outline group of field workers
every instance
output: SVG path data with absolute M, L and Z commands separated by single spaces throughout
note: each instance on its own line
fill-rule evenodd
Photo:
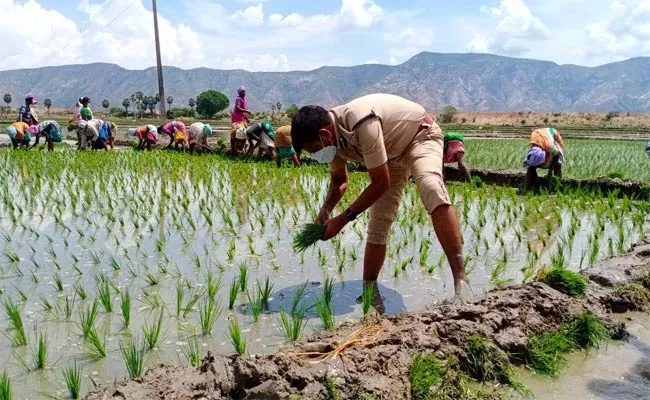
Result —
M 266 154 L 271 160 L 275 159 L 279 168 L 283 159 L 291 159 L 295 167 L 300 166 L 300 160 L 298 154 L 293 148 L 291 140 L 291 127 L 287 125 L 281 127 L 276 130 L 268 120 L 264 120 L 256 123 L 251 123 L 249 119 L 250 110 L 248 108 L 248 103 L 246 97 L 247 92 L 245 87 L 241 86 L 237 91 L 237 95 L 231 115 L 231 124 L 230 147 L 231 154 L 236 155 L 245 152 L 252 155 L 256 148 L 262 153 Z M 249 149 L 246 151 L 247 144 Z
M 200 122 L 196 122 L 190 125 L 189 130 L 183 122 L 174 120 L 165 123 L 158 127 L 150 124 L 130 129 L 128 133 L 138 139 L 137 149 L 142 150 L 146 149 L 150 150 L 153 146 L 157 144 L 161 136 L 169 136 L 169 143 L 166 148 L 168 149 L 173 147 L 177 150 L 195 152 L 210 151 L 213 149 L 208 145 L 207 138 L 214 134 L 211 125 Z
M 61 142 L 62 138 L 62 132 L 59 123 L 53 120 L 49 120 L 39 121 L 36 111 L 37 101 L 33 95 L 29 94 L 25 98 L 25 103 L 20 107 L 16 121 L 6 128 L 5 132 L 11 140 L 14 149 L 21 148 L 29 149 L 39 144 L 40 139 L 44 138 L 47 143 L 48 150 L 53 151 L 55 142 Z M 35 143 L 30 146 L 32 138 L 35 138 Z

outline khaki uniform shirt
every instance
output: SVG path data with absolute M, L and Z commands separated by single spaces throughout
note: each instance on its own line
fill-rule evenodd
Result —
M 330 171 L 334 171 L 344 168 L 347 160 L 364 163 L 368 169 L 376 168 L 389 161 L 400 159 L 414 139 L 423 121 L 427 115 L 425 110 L 422 106 L 401 97 L 387 94 L 371 94 L 354 100 L 349 103 L 331 109 L 330 114 L 332 118 L 336 137 L 337 155 L 330 165 Z

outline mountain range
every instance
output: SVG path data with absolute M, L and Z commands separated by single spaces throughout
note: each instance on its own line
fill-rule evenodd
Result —
M 310 71 L 272 72 L 255 72 L 201 68 L 185 70 L 174 67 L 164 67 L 165 94 L 174 97 L 173 107 L 187 106 L 188 100 L 204 90 L 213 89 L 223 92 L 232 100 L 238 87 L 243 84 L 248 88 L 249 107 L 253 110 L 266 110 L 279 101 L 283 106 L 313 104 L 332 106 L 368 93 L 385 92 L 402 96 L 418 102 L 430 110 L 438 110 L 449 104 L 466 111 L 531 111 L 650 112 L 650 57 L 641 57 L 594 67 L 558 64 L 546 61 L 505 57 L 487 54 L 445 54 L 423 52 L 399 65 L 368 64 L 348 67 L 323 67 Z M 0 71 L 0 94 L 12 93 L 14 107 L 20 104 L 24 95 L 31 92 L 40 100 L 50 98 L 56 108 L 71 107 L 79 96 L 90 96 L 95 108 L 99 108 L 103 99 L 108 99 L 112 106 L 120 107 L 123 99 L 138 91 L 148 94 L 157 94 L 157 69 L 129 70 L 113 64 L 95 63 L 84 65 L 72 65 Z

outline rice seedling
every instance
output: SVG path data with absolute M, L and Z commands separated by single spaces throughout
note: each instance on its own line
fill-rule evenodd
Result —
M 155 275 L 154 275 L 149 272 L 148 271 L 145 275 L 145 280 L 149 285 L 150 286 L 157 286 L 160 282 L 160 278 Z
M 97 292 L 97 296 L 106 313 L 112 313 L 113 309 L 113 299 L 111 294 L 110 285 L 107 278 L 98 280 Z
M 189 366 L 196 368 L 199 366 L 201 358 L 201 350 L 196 335 L 192 335 L 191 337 L 187 339 L 187 343 L 184 347 L 182 351 L 188 362 Z
M 75 361 L 74 365 L 66 368 L 62 372 L 62 374 L 67 387 L 70 398 L 74 400 L 79 399 L 81 390 L 81 384 L 82 368 L 78 366 Z
M 288 315 L 283 308 L 280 312 L 280 326 L 283 333 L 286 339 L 291 342 L 295 341 L 299 339 L 305 326 L 307 322 L 304 318 L 304 309 L 302 312 L 291 315 Z
M 248 273 L 248 268 L 246 264 L 244 263 L 239 266 L 239 272 L 240 292 L 242 292 L 243 293 L 247 291 Z
M 5 370 L 0 376 L 0 400 L 13 400 L 13 393 L 11 379 Z
M 268 275 L 265 279 L 263 286 L 259 282 L 257 282 L 259 290 L 259 296 L 261 300 L 262 305 L 264 309 L 268 310 L 270 297 L 272 293 L 274 285 L 271 283 Z
M 222 285 L 222 283 L 221 278 L 217 279 L 215 279 L 211 271 L 209 271 L 207 277 L 207 282 L 206 286 L 207 290 L 207 294 L 209 298 L 214 300 L 216 296 Z
M 323 298 L 317 300 L 315 304 L 315 309 L 320 319 L 325 330 L 329 330 L 333 328 L 335 324 L 333 313 L 330 303 L 329 304 L 323 295 Z
M 53 278 L 57 292 L 63 292 L 64 289 L 62 279 L 59 273 L 58 272 L 56 272 Z
M 312 246 L 322 239 L 325 232 L 325 225 L 319 224 L 310 223 L 305 225 L 301 231 L 294 237 L 293 243 L 293 247 L 294 251 L 299 252 L 304 252 L 308 248 Z
M 14 346 L 18 347 L 27 345 L 27 339 L 24 327 L 20 308 L 10 299 L 6 298 L 3 302 L 7 319 L 8 319 L 11 327 L 11 332 L 12 334 L 9 338 Z
M 233 346 L 235 350 L 239 355 L 243 355 L 246 351 L 247 344 L 245 340 L 243 339 L 239 325 L 235 319 L 231 319 L 229 329 L 230 337 L 230 341 Z
M 375 290 L 376 288 L 374 284 L 364 284 L 362 294 L 362 308 L 364 317 L 367 316 L 369 311 L 372 306 L 375 296 Z
M 100 360 L 106 357 L 106 348 L 105 339 L 101 338 L 95 326 L 92 326 L 89 330 L 87 335 L 84 341 L 83 348 L 83 352 L 85 357 L 91 360 L 96 361 Z
M 578 274 L 569 270 L 562 268 L 553 268 L 547 271 L 543 271 L 540 277 L 540 280 L 557 290 L 558 290 L 571 296 L 584 296 L 586 292 L 586 288 L 587 284 L 585 278 Z
M 249 309 L 253 318 L 253 322 L 258 322 L 263 306 L 262 299 L 259 292 L 255 294 L 251 297 L 250 292 L 248 292 L 247 295 L 249 303 L 248 306 Z
M 41 333 L 36 336 L 37 344 L 32 350 L 32 355 L 33 365 L 35 370 L 41 370 L 45 368 L 47 363 L 48 350 L 49 346 L 47 337 L 47 333 Z
M 162 309 L 157 319 L 150 324 L 146 322 L 142 329 L 143 331 L 144 338 L 147 344 L 149 350 L 153 350 L 157 348 L 158 345 L 161 338 L 162 329 L 163 313 Z
M 130 326 L 131 318 L 131 296 L 129 291 L 127 289 L 121 293 L 121 301 L 120 306 L 122 318 L 122 323 L 123 321 L 124 328 L 128 328 Z
M 567 363 L 565 354 L 572 350 L 574 345 L 570 337 L 561 331 L 552 331 L 550 332 L 538 333 L 529 338 L 528 347 L 528 363 L 531 369 L 541 374 L 553 377 L 558 375 Z
M 305 309 L 304 306 L 301 306 L 301 302 L 305 294 L 305 292 L 308 282 L 304 282 L 303 284 L 297 286 L 292 298 L 292 303 L 291 312 L 291 316 L 304 314 Z
M 233 280 L 231 283 L 229 294 L 229 307 L 228 305 L 229 310 L 233 310 L 237 297 L 238 296 L 241 284 L 237 278 L 233 278 Z
M 39 295 L 39 297 L 41 301 L 41 306 L 44 312 L 48 313 L 52 311 L 53 311 L 54 307 L 49 300 L 42 295 Z
M 83 285 L 82 285 L 78 283 L 74 286 L 76 296 L 77 296 L 83 301 L 87 299 L 88 297 L 88 295 Z
M 592 313 L 588 311 L 584 311 L 567 324 L 566 329 L 567 335 L 575 344 L 577 348 L 588 350 L 592 348 L 597 348 L 601 342 L 610 338 L 609 332 L 600 319 L 599 319 Z
M 199 306 L 199 319 L 202 336 L 206 336 L 211 335 L 214 327 L 214 325 L 219 318 L 222 312 L 220 302 L 209 298 L 205 298 L 203 302 Z
M 84 338 L 88 338 L 89 332 L 94 328 L 94 324 L 99 312 L 99 305 L 96 299 L 90 306 L 86 306 L 85 308 L 81 308 L 79 312 L 80 324 L 82 330 L 82 334 Z
M 136 338 L 131 341 L 131 343 L 126 345 L 122 342 L 120 342 L 120 349 L 129 377 L 134 378 L 141 377 L 144 369 L 145 343 L 137 338 Z

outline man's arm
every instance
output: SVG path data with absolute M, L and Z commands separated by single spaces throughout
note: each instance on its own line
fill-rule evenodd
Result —
M 349 207 L 352 212 L 359 214 L 365 211 L 381 197 L 390 188 L 390 177 L 387 162 L 377 167 L 373 168 L 368 171 L 371 179 L 371 183 L 361 194 L 353 204 Z M 337 235 L 349 221 L 346 213 L 343 213 L 327 221 L 327 225 L 323 240 L 328 240 Z
M 329 214 L 340 201 L 347 189 L 348 185 L 348 174 L 347 167 L 344 167 L 330 172 L 330 183 L 327 195 L 324 203 L 319 212 L 316 222 L 323 224 L 329 219 Z

